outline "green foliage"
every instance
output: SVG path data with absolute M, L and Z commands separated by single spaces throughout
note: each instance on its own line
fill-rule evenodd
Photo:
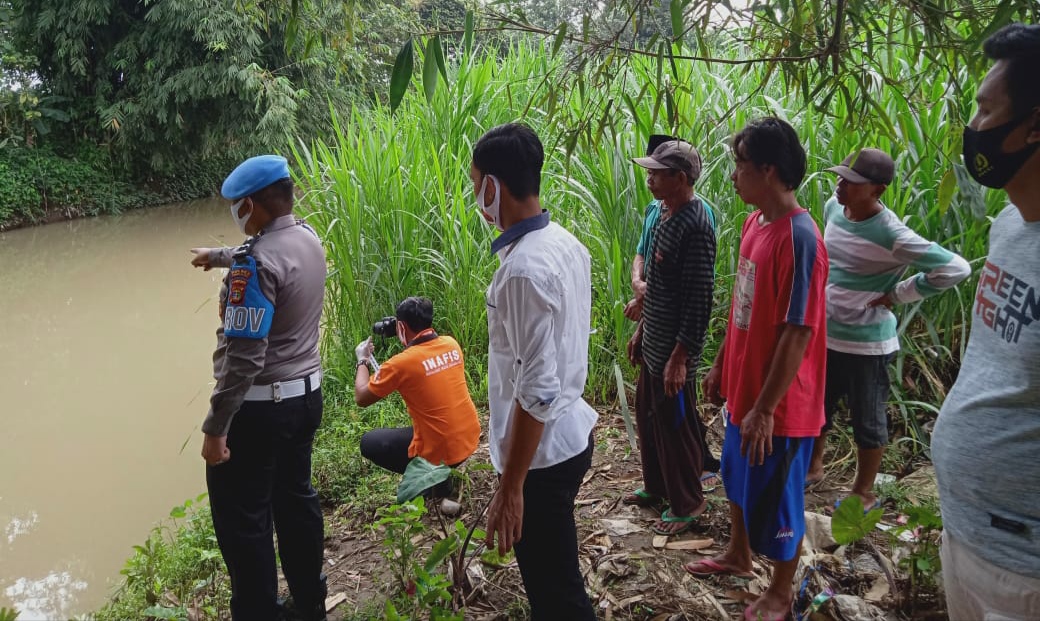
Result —
M 452 469 L 448 466 L 443 464 L 436 466 L 420 456 L 418 456 L 409 461 L 398 487 L 397 496 L 397 502 L 402 503 L 421 494 L 425 490 L 433 487 L 451 478 Z
M 900 566 L 907 570 L 910 577 L 910 602 L 916 602 L 918 590 L 926 586 L 935 586 L 937 577 L 941 570 L 941 560 L 939 552 L 939 545 L 943 525 L 938 506 L 933 505 L 911 506 L 906 508 L 907 520 L 905 525 L 893 530 L 893 545 L 907 545 L 909 552 L 900 562 Z M 900 536 L 907 532 L 911 535 L 910 544 L 904 544 Z
M 858 496 L 848 496 L 835 510 L 832 516 L 832 534 L 836 542 L 841 545 L 848 545 L 861 540 L 871 533 L 883 516 L 883 511 L 878 507 L 865 512 L 862 502 Z
M 0 621 L 16 621 L 20 613 L 14 609 L 9 609 L 5 607 L 0 607 Z
M 173 521 L 155 526 L 145 544 L 134 546 L 134 552 L 121 572 L 124 580 L 112 600 L 96 613 L 96 620 L 103 621 L 147 617 L 162 619 L 188 619 L 188 606 L 197 610 L 206 618 L 225 618 L 228 614 L 227 605 L 230 595 L 230 586 L 223 570 L 223 565 L 213 529 L 210 511 L 203 494 L 172 509 L 170 515 Z
M 384 619 L 411 618 L 428 618 L 432 620 L 454 621 L 463 619 L 462 606 L 470 587 L 466 578 L 468 565 L 483 548 L 481 542 L 486 536 L 485 532 L 476 528 L 476 523 L 483 515 L 483 511 L 478 513 L 472 526 L 468 527 L 459 519 L 452 524 L 445 523 L 441 514 L 437 511 L 444 537 L 435 542 L 423 560 L 422 549 L 416 544 L 427 531 L 421 519 L 427 511 L 424 498 L 420 496 L 411 501 L 379 509 L 377 513 L 382 518 L 371 527 L 383 531 L 383 556 L 387 561 L 396 586 L 384 608 Z M 450 562 L 453 580 L 438 572 L 446 562 Z M 403 618 L 399 610 L 405 613 Z
M 38 223 L 50 214 L 68 217 L 118 213 L 130 208 L 191 199 L 212 194 L 231 166 L 226 159 L 202 160 L 188 160 L 173 167 L 162 178 L 149 181 L 131 177 L 112 160 L 107 150 L 84 143 L 67 152 L 59 152 L 49 147 L 30 148 L 10 146 L 0 150 L 0 230 L 13 225 Z
M 621 313 L 631 294 L 628 276 L 645 206 L 650 198 L 641 173 L 628 158 L 641 153 L 648 134 L 673 131 L 697 144 L 706 164 L 696 189 L 718 207 L 717 301 L 702 362 L 709 365 L 724 331 L 742 223 L 749 209 L 731 191 L 729 137 L 753 117 L 776 114 L 795 125 L 809 155 L 809 174 L 799 191 L 799 199 L 818 219 L 836 181 L 823 170 L 860 146 L 870 144 L 894 153 L 899 175 L 882 200 L 915 230 L 978 264 L 987 252 L 988 217 L 1003 207 L 999 193 L 979 193 L 975 184 L 959 181 L 949 197 L 950 171 L 959 180 L 960 125 L 972 103 L 948 89 L 951 83 L 968 84 L 979 78 L 962 67 L 950 74 L 911 47 L 891 57 L 892 74 L 870 84 L 866 94 L 880 103 L 868 116 L 861 115 L 832 98 L 823 111 L 763 65 L 677 63 L 662 76 L 656 59 L 635 58 L 615 65 L 611 82 L 596 90 L 558 88 L 558 81 L 573 75 L 573 59 L 530 41 L 517 44 L 505 57 L 483 52 L 449 61 L 447 88 L 437 88 L 428 104 L 417 75 L 393 116 L 388 108 L 357 109 L 336 121 L 332 132 L 322 139 L 301 141 L 296 152 L 309 218 L 323 236 L 333 269 L 329 281 L 325 351 L 330 372 L 343 376 L 346 387 L 353 378 L 353 345 L 368 334 L 371 323 L 408 295 L 425 295 L 434 300 L 437 330 L 454 335 L 464 346 L 474 396 L 483 399 L 487 340 L 483 293 L 497 262 L 487 249 L 494 234 L 475 210 L 468 172 L 473 141 L 494 124 L 521 119 L 536 128 L 547 148 L 541 200 L 557 221 L 577 235 L 592 255 L 593 306 L 588 393 L 595 400 L 613 399 L 620 391 L 613 365 L 632 375 L 622 353 L 634 327 Z M 955 291 L 898 309 L 903 347 L 895 364 L 894 403 L 909 448 L 917 452 L 928 443 L 921 426 L 944 396 L 966 338 L 974 284 L 966 282 Z M 736 62 L 759 53 L 753 45 L 711 45 L 713 55 Z M 851 90 L 860 88 L 848 75 Z
M 387 601 L 385 615 L 387 619 L 399 618 L 397 606 L 406 607 L 407 618 L 426 617 L 443 620 L 462 619 L 462 615 L 456 615 L 452 609 L 451 581 L 442 573 L 437 573 L 436 569 L 458 545 L 458 539 L 450 537 L 439 541 L 434 547 L 426 561 L 421 560 L 419 547 L 413 541 L 426 532 L 421 520 L 426 511 L 424 499 L 420 496 L 414 500 L 379 510 L 377 515 L 382 516 L 372 527 L 383 530 L 383 553 L 397 586 L 397 593 Z
M 362 458 L 359 448 L 361 435 L 374 428 L 407 426 L 411 422 L 399 398 L 391 397 L 362 410 L 341 400 L 350 397 L 341 386 L 323 380 L 325 399 L 325 411 L 321 425 L 316 435 L 312 455 L 313 484 L 324 501 L 340 504 L 350 504 L 356 508 L 368 510 L 385 505 L 387 499 L 394 497 L 397 478 Z
M 349 69 L 360 54 L 342 54 L 352 46 L 343 25 L 355 18 L 350 5 L 329 1 L 292 2 L 293 14 L 289 3 L 244 3 L 231 0 L 173 0 L 125 3 L 112 0 L 15 0 L 11 29 L 19 51 L 38 60 L 35 70 L 46 93 L 63 97 L 74 126 L 96 140 L 111 140 L 123 163 L 137 169 L 164 171 L 186 158 L 206 158 L 257 151 L 283 145 L 295 132 L 313 132 L 326 120 L 329 103 L 345 109 L 360 87 Z

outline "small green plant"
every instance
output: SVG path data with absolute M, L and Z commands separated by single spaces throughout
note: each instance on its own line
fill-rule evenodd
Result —
M 423 491 L 434 487 L 451 477 L 456 481 L 455 489 L 463 489 L 468 475 L 442 465 L 436 466 L 418 456 L 409 463 L 398 490 L 398 504 L 378 511 L 381 518 L 372 528 L 384 528 L 383 554 L 397 583 L 398 595 L 385 602 L 384 617 L 388 619 L 401 618 L 395 602 L 409 606 L 414 617 L 423 613 L 431 619 L 451 620 L 460 619 L 471 586 L 467 577 L 469 565 L 483 548 L 481 542 L 486 536 L 485 532 L 476 528 L 476 523 L 483 515 L 488 505 L 474 517 L 474 525 L 467 527 L 462 520 L 446 521 L 439 508 L 433 509 L 444 536 L 435 543 L 425 559 L 420 558 L 418 544 L 427 530 L 421 519 L 427 512 Z M 436 571 L 447 561 L 450 571 L 450 577 Z
M 20 613 L 13 608 L 9 609 L 5 607 L 0 607 L 0 621 L 15 621 Z
M 111 601 L 96 613 L 96 620 L 101 621 L 148 617 L 158 619 L 188 619 L 188 605 L 201 613 L 202 618 L 216 619 L 225 615 L 230 590 L 213 529 L 206 493 L 172 508 L 169 520 L 157 525 L 143 544 L 134 546 L 134 553 L 127 561 L 122 571 L 124 581 Z
M 920 588 L 924 586 L 935 586 L 936 577 L 941 568 L 939 549 L 939 540 L 943 524 L 937 507 L 928 505 L 906 507 L 907 523 L 893 530 L 893 545 L 905 545 L 910 553 L 900 561 L 900 566 L 907 570 L 910 580 L 910 601 L 913 606 Z M 904 533 L 910 533 L 909 542 L 905 542 L 900 536 Z
M 421 611 L 434 620 L 463 619 L 452 610 L 451 582 L 446 575 L 435 571 L 459 543 L 457 537 L 448 537 L 436 543 L 426 560 L 421 562 L 417 542 L 426 531 L 421 518 L 427 511 L 424 499 L 420 496 L 413 500 L 378 510 L 380 518 L 372 527 L 383 529 L 383 553 L 398 588 L 398 595 L 387 600 L 384 613 L 386 620 L 393 621 L 402 618 L 394 601 L 409 608 L 404 618 L 422 616 Z

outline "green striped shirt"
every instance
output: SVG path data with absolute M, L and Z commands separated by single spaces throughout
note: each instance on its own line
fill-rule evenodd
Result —
M 827 288 L 828 348 L 846 353 L 873 355 L 888 354 L 899 349 L 896 316 L 885 306 L 868 307 L 870 302 L 887 293 L 895 303 L 903 304 L 919 300 L 953 287 L 970 275 L 970 267 L 963 258 L 922 237 L 901 222 L 894 212 L 886 208 L 866 221 L 853 222 L 844 215 L 844 207 L 832 197 L 824 207 L 825 232 L 824 237 L 830 261 L 830 270 Z M 916 273 L 904 278 L 909 267 Z

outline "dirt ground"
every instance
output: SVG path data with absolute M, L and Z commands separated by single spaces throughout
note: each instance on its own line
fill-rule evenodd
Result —
M 766 587 L 770 563 L 762 558 L 756 559 L 754 580 L 731 577 L 696 578 L 683 570 L 683 563 L 721 553 L 728 539 L 729 523 L 725 493 L 721 487 L 709 496 L 709 508 L 690 532 L 668 539 L 668 548 L 657 547 L 649 527 L 659 513 L 621 504 L 621 496 L 641 485 L 638 451 L 631 450 L 623 419 L 616 411 L 601 411 L 593 464 L 578 495 L 576 510 L 582 570 L 599 617 L 606 620 L 740 619 L 749 599 Z M 343 506 L 327 511 L 326 569 L 329 579 L 330 620 L 338 620 L 378 615 L 392 581 L 381 553 L 381 535 L 369 527 L 377 519 Z M 827 553 L 806 562 L 821 569 L 807 587 L 809 599 L 825 584 L 842 593 L 860 596 L 873 589 L 877 608 L 853 618 L 832 612 L 834 606 L 826 605 L 809 618 L 853 621 L 944 618 L 938 597 L 928 591 L 913 602 L 897 602 L 886 585 L 896 584 L 905 591 L 905 580 L 886 562 L 892 575 L 883 584 L 878 572 L 860 568 L 864 562 L 879 571 L 879 564 L 870 560 L 869 547 L 877 551 L 875 555 L 887 557 L 888 537 L 879 532 L 866 543 L 839 550 L 840 562 Z M 482 577 L 466 605 L 465 619 L 525 618 L 523 587 L 515 564 L 495 568 L 476 559 Z M 827 478 L 807 490 L 806 510 L 821 513 L 847 492 L 851 471 L 846 459 L 842 468 L 829 470 Z M 462 512 L 457 518 L 470 526 L 493 492 L 493 472 L 476 469 L 468 473 L 469 483 L 461 495 Z M 430 547 L 443 536 L 437 517 L 430 513 L 423 520 L 428 526 L 422 546 Z M 720 452 L 723 424 L 716 413 L 710 424 L 710 442 L 717 457 Z M 489 464 L 485 443 L 467 464 Z M 891 507 L 886 506 L 886 523 L 895 520 Z

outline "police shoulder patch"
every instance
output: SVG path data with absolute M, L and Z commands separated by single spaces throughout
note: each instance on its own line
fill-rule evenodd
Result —
M 267 337 L 271 326 L 274 307 L 262 292 L 257 273 L 257 265 L 253 257 L 247 256 L 236 261 L 232 267 L 229 276 L 227 304 L 224 310 L 224 336 L 260 339 Z

